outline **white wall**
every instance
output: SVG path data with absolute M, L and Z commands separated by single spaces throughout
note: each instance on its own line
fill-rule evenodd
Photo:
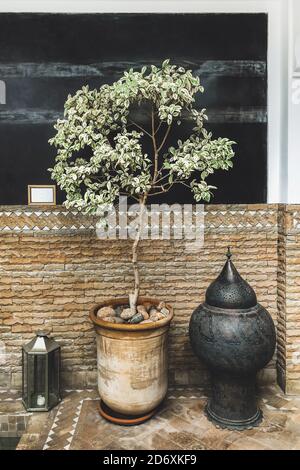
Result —
M 290 0 L 289 33 L 289 62 L 288 67 L 289 77 L 288 79 L 289 89 L 288 106 L 289 104 L 288 123 L 288 190 L 287 199 L 289 203 L 300 203 L 300 0 Z
M 300 0 L 177 0 L 17 0 L 0 0 L 0 11 L 23 12 L 181 12 L 250 12 L 265 12 L 269 14 L 269 43 L 268 66 L 269 80 L 268 99 L 269 117 L 268 140 L 268 202 L 300 202 L 300 185 L 297 181 L 297 174 L 300 175 L 300 164 L 297 152 L 300 136 L 299 128 L 300 118 L 300 105 L 291 105 L 292 89 L 291 63 L 293 54 L 291 52 L 292 42 L 289 22 L 294 18 L 292 7 L 299 6 Z M 300 24 L 300 12 L 297 12 L 298 18 Z M 290 122 L 290 127 L 288 132 L 287 122 Z M 296 131 L 298 127 L 298 136 Z

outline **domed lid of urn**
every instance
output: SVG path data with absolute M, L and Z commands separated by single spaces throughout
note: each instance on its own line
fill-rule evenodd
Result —
M 211 306 L 226 309 L 247 309 L 257 305 L 257 300 L 255 292 L 252 288 L 240 275 L 231 260 L 232 255 L 228 247 L 227 257 L 227 261 L 224 266 L 222 271 L 215 281 L 208 287 L 206 294 L 206 303 Z

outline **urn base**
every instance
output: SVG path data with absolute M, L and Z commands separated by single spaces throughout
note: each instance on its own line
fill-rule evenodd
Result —
M 253 428 L 259 426 L 263 419 L 263 415 L 260 409 L 257 409 L 256 413 L 250 418 L 242 420 L 233 420 L 229 419 L 219 416 L 212 411 L 210 405 L 209 401 L 205 408 L 205 413 L 208 419 L 217 426 L 224 429 L 239 430 L 239 431 Z
M 153 417 L 157 412 L 159 407 L 158 407 L 151 411 L 146 414 L 139 416 L 130 416 L 115 412 L 104 403 L 103 400 L 100 400 L 99 405 L 99 414 L 106 420 L 114 424 L 126 426 L 132 426 L 141 424 Z
M 229 375 L 229 373 L 221 373 L 214 370 L 212 380 L 212 392 L 211 397 L 206 407 L 206 415 L 211 421 L 221 427 L 236 430 L 248 429 L 259 425 L 262 419 L 262 413 L 257 405 L 256 392 L 255 375 L 250 374 L 246 376 L 244 375 Z

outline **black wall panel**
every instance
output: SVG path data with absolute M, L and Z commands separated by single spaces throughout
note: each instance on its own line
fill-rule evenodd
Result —
M 68 93 L 72 93 L 85 84 L 95 87 L 115 81 L 129 67 L 140 67 L 145 64 L 158 64 L 167 57 L 174 62 L 190 68 L 201 77 L 206 92 L 196 104 L 200 107 L 208 107 L 209 127 L 216 136 L 225 136 L 237 141 L 234 169 L 230 173 L 220 172 L 211 177 L 210 183 L 219 186 L 212 203 L 247 203 L 266 202 L 267 176 L 267 15 L 261 14 L 73 14 L 0 14 L 0 80 L 5 81 L 7 90 L 6 105 L 0 104 L 0 204 L 27 204 L 27 184 L 44 184 L 52 183 L 47 168 L 53 164 L 54 149 L 48 146 L 47 140 L 53 135 L 53 123 L 62 113 L 64 102 Z M 180 187 L 163 201 L 192 202 L 190 194 Z M 63 194 L 58 193 L 58 202 L 63 202 Z M 177 139 L 175 132 L 171 138 Z

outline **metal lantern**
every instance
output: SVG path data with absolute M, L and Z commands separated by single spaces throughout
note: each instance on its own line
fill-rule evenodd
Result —
M 220 275 L 207 289 L 205 302 L 194 311 L 190 323 L 190 338 L 192 347 L 197 356 L 203 361 L 211 372 L 212 380 L 211 397 L 206 407 L 206 413 L 209 419 L 220 427 L 241 430 L 256 426 L 261 422 L 262 414 L 256 403 L 256 373 L 270 361 L 274 352 L 276 341 L 275 329 L 271 316 L 264 307 L 257 302 L 256 294 L 252 288 L 240 275 L 231 260 L 231 253 L 228 248 L 227 261 Z
M 22 348 L 22 359 L 23 363 L 22 374 L 22 400 L 27 411 L 48 411 L 61 401 L 60 392 L 60 346 L 44 332 L 38 332 L 35 338 Z

